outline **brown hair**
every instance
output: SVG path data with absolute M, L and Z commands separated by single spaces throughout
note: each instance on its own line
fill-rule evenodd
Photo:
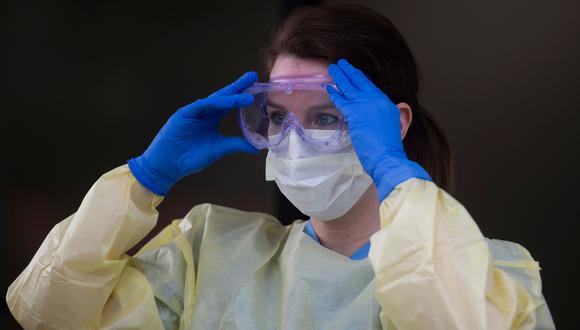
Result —
M 413 119 L 403 142 L 408 158 L 420 164 L 431 176 L 436 184 L 443 189 L 449 189 L 451 182 L 451 151 L 445 135 L 434 119 L 418 102 L 417 96 L 420 73 L 415 59 L 402 35 L 390 20 L 380 14 L 360 5 L 348 4 L 300 7 L 284 20 L 274 33 L 269 47 L 264 50 L 266 69 L 269 73 L 278 55 L 291 55 L 300 58 L 321 60 L 334 64 L 339 58 L 344 58 L 364 72 L 395 103 L 406 102 L 412 107 Z

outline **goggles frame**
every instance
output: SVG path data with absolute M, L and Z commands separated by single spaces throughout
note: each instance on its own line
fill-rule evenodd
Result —
M 243 112 L 246 107 L 238 108 L 238 120 L 244 137 L 253 145 L 259 149 L 270 149 L 275 150 L 288 135 L 290 130 L 294 130 L 303 140 L 319 151 L 331 151 L 341 149 L 351 144 L 344 118 L 340 115 L 338 125 L 330 136 L 323 138 L 313 136 L 311 130 L 304 128 L 295 114 L 291 112 L 285 117 L 278 134 L 272 135 L 273 139 L 267 138 L 258 133 L 252 131 L 245 119 Z M 340 92 L 340 91 L 330 76 L 324 75 L 310 75 L 306 76 L 282 76 L 272 77 L 268 83 L 256 83 L 242 92 L 256 96 L 256 102 L 264 102 L 262 97 L 256 95 L 273 92 L 282 92 L 290 94 L 297 90 L 319 90 L 326 91 L 327 86 Z M 260 104 L 259 107 L 265 106 Z

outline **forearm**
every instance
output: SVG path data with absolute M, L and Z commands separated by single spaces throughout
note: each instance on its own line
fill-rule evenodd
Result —
M 493 264 L 493 258 L 485 240 L 479 229 L 463 206 L 431 182 L 415 179 L 411 179 L 398 186 L 381 205 L 381 230 L 372 237 L 369 257 L 376 273 L 377 299 L 383 308 L 381 318 L 392 321 L 398 328 L 428 329 L 496 329 L 518 327 L 534 310 L 537 300 L 519 283 Z
M 79 328 L 93 322 L 103 307 L 122 273 L 128 258 L 124 253 L 138 242 L 155 226 L 157 215 L 155 208 L 160 202 L 161 198 L 150 193 L 137 182 L 127 167 L 123 166 L 109 172 L 102 176 L 93 186 L 83 200 L 77 212 L 55 226 L 51 231 L 27 267 L 8 289 L 7 298 L 8 304 L 14 316 L 25 328 L 41 326 Z

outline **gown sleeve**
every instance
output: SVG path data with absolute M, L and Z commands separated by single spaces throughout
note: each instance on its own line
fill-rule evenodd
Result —
M 132 247 L 145 237 L 155 226 L 158 218 L 157 206 L 163 198 L 153 194 L 138 183 L 126 165 L 104 174 L 92 187 L 83 200 L 77 212 L 57 224 L 50 232 L 29 264 L 8 289 L 6 298 L 10 311 L 24 329 L 80 329 L 109 328 L 164 329 L 164 317 L 179 315 L 181 311 L 158 308 L 159 303 L 146 276 L 126 253 Z M 143 254 L 173 240 L 186 252 L 188 244 L 181 239 L 177 221 L 166 228 L 142 249 Z M 188 264 L 194 263 L 190 252 L 181 258 Z M 180 308 L 192 308 L 192 304 L 188 303 Z M 188 281 L 192 281 L 193 274 L 188 274 Z
M 554 324 L 542 293 L 539 265 L 523 247 L 515 243 L 485 239 L 476 224 L 463 206 L 432 182 L 419 179 L 410 179 L 397 186 L 380 205 L 381 229 L 371 237 L 371 246 L 369 258 L 376 275 L 376 296 L 381 308 L 380 318 L 384 327 L 394 327 L 400 329 L 555 329 Z

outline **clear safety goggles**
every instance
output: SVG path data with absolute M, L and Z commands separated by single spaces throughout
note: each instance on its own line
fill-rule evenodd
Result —
M 250 105 L 239 109 L 238 118 L 243 133 L 246 139 L 258 149 L 268 148 L 274 150 L 285 140 L 291 130 L 295 131 L 300 138 L 317 150 L 324 151 L 330 151 L 344 148 L 351 143 L 346 128 L 344 117 L 331 101 L 327 92 L 327 86 L 339 90 L 329 77 L 324 75 L 311 76 L 275 77 L 267 83 L 257 83 L 242 92 L 254 95 L 254 102 Z

